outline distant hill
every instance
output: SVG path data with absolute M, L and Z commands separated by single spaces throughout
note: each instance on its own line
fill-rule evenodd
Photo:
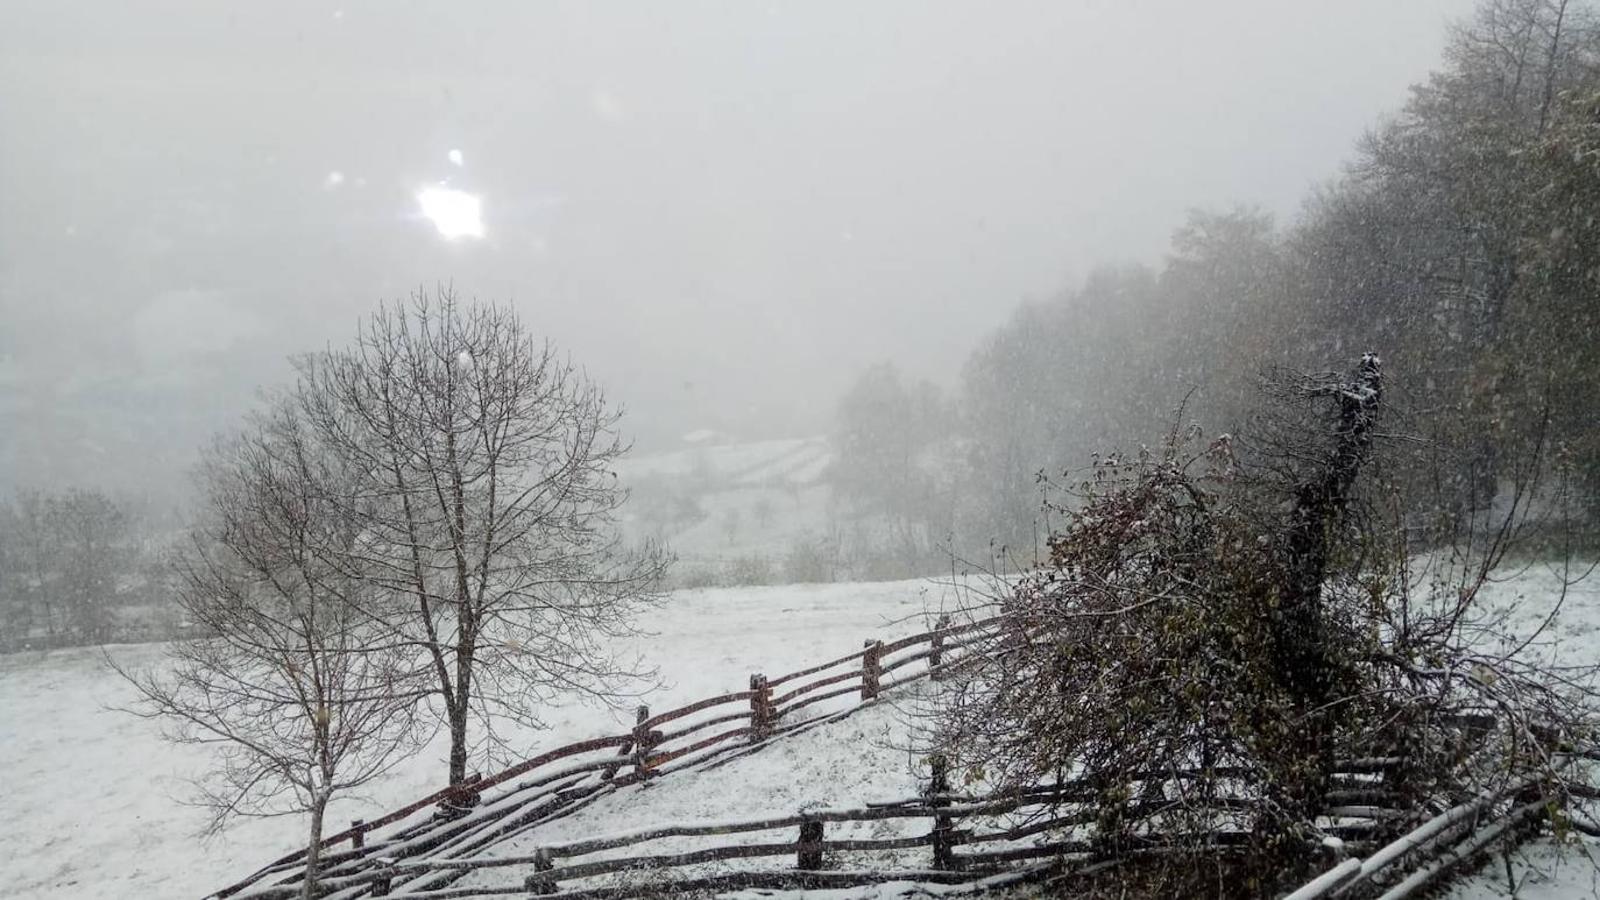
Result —
M 686 585 L 832 580 L 834 573 L 811 557 L 820 545 L 836 545 L 832 490 L 828 478 L 835 454 L 827 438 L 816 437 L 740 442 L 706 431 L 689 433 L 679 449 L 630 457 L 618 464 L 618 475 L 633 494 L 624 514 L 624 526 L 630 537 L 663 539 L 678 555 L 677 578 Z

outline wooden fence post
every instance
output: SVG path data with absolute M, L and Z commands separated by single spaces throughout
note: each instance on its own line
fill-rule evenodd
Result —
M 653 773 L 648 761 L 654 745 L 660 738 L 661 732 L 649 729 L 645 723 L 647 717 L 641 717 L 633 729 L 634 761 L 635 770 L 642 779 L 648 779 Z
M 608 766 L 602 771 L 602 781 L 611 781 L 625 761 L 630 757 L 633 747 L 633 740 L 630 735 L 630 739 L 618 747 L 617 754 L 618 760 L 613 764 Z M 636 724 L 635 729 L 649 717 L 649 706 L 640 704 L 636 712 Z
M 950 619 L 948 615 L 941 615 L 937 621 L 935 630 L 931 643 L 930 653 L 928 659 L 929 673 L 932 680 L 937 681 L 942 680 L 945 674 L 940 667 L 942 662 L 945 636 L 942 631 L 950 625 Z
M 951 803 L 948 798 L 949 789 L 948 762 L 944 754 L 934 754 L 930 759 L 931 773 L 928 794 L 929 805 L 935 810 L 934 823 L 931 839 L 935 869 L 945 870 L 957 868 L 953 850 L 954 819 L 946 813 L 940 812 Z
M 531 894 L 536 896 L 553 894 L 557 892 L 557 882 L 548 874 L 554 867 L 554 862 L 546 848 L 539 848 L 535 850 L 533 863 L 535 874 L 527 876 L 524 883 L 525 889 Z
M 749 681 L 750 689 L 753 693 L 750 699 L 751 719 L 751 742 L 758 742 L 769 736 L 771 731 L 773 714 L 771 699 L 771 688 L 767 678 L 759 672 L 751 675 Z
M 797 869 L 809 871 L 821 870 L 823 862 L 823 853 L 822 844 L 824 833 L 824 823 L 819 820 L 809 820 L 801 823 L 800 828 L 797 855 Z
M 396 872 L 390 859 L 380 859 L 382 864 L 376 872 L 372 885 L 370 896 L 379 897 L 387 896 L 392 888 L 392 882 Z
M 862 666 L 861 700 L 875 699 L 878 695 L 880 686 L 882 641 L 876 640 L 868 640 L 864 642 L 865 651 Z
M 352 843 L 354 848 L 358 850 L 364 848 L 364 819 L 354 819 L 351 823 L 351 827 L 354 832 L 352 836 Z

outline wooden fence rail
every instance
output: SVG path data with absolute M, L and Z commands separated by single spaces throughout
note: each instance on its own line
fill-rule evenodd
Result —
M 379 895 L 430 898 L 481 896 L 621 897 L 629 895 L 627 886 L 584 883 L 638 870 L 665 872 L 722 861 L 794 856 L 793 868 L 653 880 L 651 890 L 716 885 L 735 887 L 856 884 L 914 874 L 922 880 L 965 880 L 1015 869 L 1014 863 L 1042 858 L 1087 860 L 1090 846 L 1081 832 L 1093 823 L 1096 786 L 1083 782 L 1039 786 L 1003 795 L 971 796 L 952 792 L 940 759 L 924 795 L 852 809 L 818 810 L 740 822 L 688 823 L 535 848 L 531 855 L 487 857 L 483 850 L 575 812 L 617 790 L 677 771 L 712 769 L 760 749 L 773 739 L 823 725 L 873 703 L 885 692 L 977 662 L 970 649 L 993 633 L 997 618 L 952 627 L 943 619 L 934 630 L 886 643 L 868 639 L 860 651 L 778 677 L 751 674 L 747 689 L 710 697 L 658 714 L 640 706 L 631 730 L 552 749 L 469 785 L 445 789 L 324 840 L 323 896 L 336 900 Z M 1404 767 L 1405 759 L 1388 756 L 1351 759 L 1340 763 L 1324 832 L 1349 838 L 1348 850 L 1362 849 L 1418 824 L 1411 813 L 1392 809 L 1396 794 L 1383 776 Z M 1465 854 L 1475 836 L 1466 812 L 1428 822 L 1364 860 L 1345 860 L 1292 896 L 1299 900 L 1337 897 L 1434 847 Z M 213 897 L 297 897 L 304 850 L 279 859 Z M 931 868 L 889 871 L 876 868 L 816 870 L 845 854 L 914 851 L 926 847 Z M 664 839 L 746 835 L 789 830 L 790 835 L 601 859 L 585 857 Z M 830 824 L 926 818 L 928 831 L 892 837 L 839 838 Z M 520 866 L 534 870 L 517 884 L 457 887 L 463 875 Z M 1145 775 L 1154 787 L 1201 775 L 1189 769 Z M 1158 853 L 1169 837 L 1147 833 L 1132 840 Z M 1208 778 L 1248 778 L 1246 770 L 1212 768 Z M 817 703 L 852 696 L 844 709 L 811 710 Z M 1245 841 L 1244 833 L 1211 835 L 1219 846 Z M 1212 798 L 1217 809 L 1237 809 L 1242 801 Z M 1008 814 L 1021 814 L 1024 821 L 982 824 Z M 1535 815 L 1531 798 L 1517 808 Z
M 1351 896 L 1362 889 L 1399 873 L 1404 876 L 1381 895 L 1386 900 L 1400 900 L 1424 889 L 1447 870 L 1469 858 L 1489 844 L 1504 837 L 1509 829 L 1564 802 L 1562 792 L 1545 783 L 1542 777 L 1530 776 L 1505 783 L 1427 819 L 1365 858 L 1345 860 L 1287 896 L 1284 900 L 1319 900 Z M 1572 763 L 1579 756 L 1572 754 L 1558 758 L 1557 771 Z M 1505 807 L 1501 813 L 1491 814 L 1497 807 Z
M 446 787 L 380 817 L 353 821 L 349 828 L 324 838 L 323 874 L 333 879 L 377 866 L 376 860 L 474 853 L 495 842 L 570 813 L 612 791 L 670 771 L 697 766 L 837 716 L 834 712 L 800 719 L 800 710 L 853 694 L 868 705 L 882 693 L 948 670 L 999 620 L 992 618 L 958 625 L 941 618 L 935 629 L 889 642 L 868 640 L 860 651 L 774 678 L 752 674 L 749 689 L 706 698 L 654 715 L 641 706 L 634 727 L 626 733 L 595 738 L 555 748 L 464 786 Z M 221 900 L 265 881 L 284 886 L 297 881 L 307 852 L 303 849 L 277 859 L 238 882 L 210 895 Z M 884 680 L 886 673 L 901 671 L 899 678 Z
M 1043 858 L 1089 860 L 1093 852 L 1090 830 L 1098 816 L 1096 784 L 1084 779 L 976 797 L 949 793 L 948 772 L 936 756 L 927 789 L 919 796 L 854 808 L 808 810 L 793 814 L 732 821 L 670 824 L 575 841 L 543 845 L 521 855 L 448 859 L 435 856 L 387 862 L 366 871 L 327 878 L 324 886 L 334 897 L 399 896 L 430 898 L 477 896 L 624 896 L 628 889 L 614 885 L 578 883 L 625 873 L 656 872 L 737 860 L 794 857 L 792 870 L 743 872 L 756 883 L 817 872 L 845 854 L 931 849 L 931 873 L 961 873 L 968 879 L 1002 870 L 1004 864 Z M 829 825 L 885 821 L 894 819 L 931 820 L 928 831 L 887 837 L 829 837 Z M 791 830 L 792 839 L 758 839 L 594 859 L 594 855 L 670 839 L 759 835 Z M 467 887 L 450 887 L 462 874 L 490 872 L 510 868 L 533 869 L 520 880 Z M 1144 851 L 1184 845 L 1193 836 L 1142 833 L 1128 839 Z M 285 884 L 248 891 L 248 898 L 286 898 L 294 896 L 298 886 Z M 1221 831 L 1207 836 L 1213 846 L 1243 845 L 1250 837 L 1246 831 Z M 1202 805 L 1220 814 L 1251 807 L 1248 801 L 1216 798 Z M 1201 777 L 1201 772 L 1151 773 L 1143 780 L 1168 786 L 1176 779 Z M 652 893 L 687 882 L 668 878 L 632 888 L 638 893 Z M 984 825 L 1009 814 L 1019 814 L 1022 821 Z M 1341 817 L 1359 816 L 1355 810 L 1340 810 Z M 704 873 L 690 873 L 688 882 L 707 877 Z M 1152 800 L 1140 807 L 1159 808 L 1161 803 Z M 1018 846 L 1022 842 L 1042 837 L 1046 840 Z M 877 877 L 900 877 L 900 870 Z

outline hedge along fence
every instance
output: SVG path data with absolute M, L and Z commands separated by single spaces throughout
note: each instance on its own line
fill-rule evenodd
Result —
M 954 626 L 942 617 L 935 629 L 886 643 L 871 639 L 857 652 L 775 678 L 753 673 L 747 689 L 711 697 L 654 715 L 641 705 L 631 731 L 574 743 L 544 752 L 488 777 L 474 776 L 462 785 L 444 788 L 373 820 L 355 820 L 349 828 L 322 839 L 321 876 L 331 881 L 374 867 L 376 860 L 463 858 L 511 836 L 572 813 L 617 789 L 676 771 L 718 764 L 759 749 L 768 741 L 846 716 L 890 690 L 955 670 L 1000 619 L 996 617 Z M 252 887 L 292 885 L 303 877 L 305 849 L 276 860 L 242 880 L 209 896 L 222 900 Z M 849 696 L 855 700 L 842 710 L 822 711 L 817 705 Z
M 622 897 L 706 888 L 811 886 L 830 887 L 888 881 L 963 882 L 1046 871 L 1015 868 L 1016 863 L 1047 859 L 1049 868 L 1081 871 L 1098 865 L 1092 827 L 1100 815 L 1098 787 L 1087 779 L 977 797 L 951 792 L 943 761 L 935 757 L 927 790 L 922 796 L 853 808 L 808 810 L 791 815 L 731 821 L 663 825 L 622 833 L 536 847 L 531 854 L 459 859 L 426 858 L 384 861 L 367 871 L 329 878 L 324 886 L 334 897 L 398 896 L 436 898 L 483 896 Z M 891 837 L 829 839 L 830 824 L 930 819 L 928 830 Z M 618 876 L 686 869 L 738 860 L 761 860 L 792 856 L 793 864 L 746 871 L 661 874 L 643 883 L 616 883 Z M 670 838 L 719 838 L 738 835 L 732 842 L 713 842 L 662 852 L 591 858 L 616 849 L 629 849 Z M 1147 832 L 1131 836 L 1127 842 L 1141 853 L 1159 854 L 1171 848 L 1192 848 L 1192 837 Z M 925 852 L 928 868 L 885 868 L 880 855 L 891 851 Z M 490 875 L 509 868 L 533 872 L 496 883 L 448 888 L 462 874 Z M 1200 771 L 1151 773 L 1134 785 L 1169 786 L 1176 780 L 1199 778 Z M 1217 848 L 1244 847 L 1250 836 L 1247 831 L 1217 830 L 1209 842 Z M 1249 801 L 1215 798 L 1196 804 L 1216 811 L 1220 817 L 1249 806 Z M 1380 824 L 1388 811 L 1367 806 L 1362 813 L 1345 807 L 1328 811 L 1343 820 L 1365 816 Z M 253 898 L 295 897 L 296 886 L 282 885 L 250 892 Z M 841 854 L 881 854 L 853 868 L 838 866 Z M 1351 774 L 1375 772 L 1373 760 L 1345 763 L 1339 770 Z M 776 831 L 790 831 L 791 839 L 746 837 Z M 1020 821 L 996 822 L 996 818 L 1016 813 Z M 443 875 L 435 885 L 425 879 Z

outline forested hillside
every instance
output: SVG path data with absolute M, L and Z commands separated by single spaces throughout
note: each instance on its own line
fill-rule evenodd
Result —
M 1244 427 L 1265 375 L 1340 369 L 1365 350 L 1381 354 L 1395 391 L 1393 432 L 1428 449 L 1403 474 L 1416 509 L 1482 509 L 1535 458 L 1555 464 L 1540 488 L 1558 492 L 1586 517 L 1600 509 L 1600 210 L 1600 28 L 1593 3 L 1487 0 L 1470 20 L 1451 28 L 1445 57 L 1399 111 L 1376 119 L 1343 168 L 1307 194 L 1302 212 L 1285 223 L 1253 208 L 1191 211 L 1161 264 L 1110 264 L 1051 300 L 1024 304 L 974 351 L 942 398 L 933 385 L 902 385 L 891 368 L 868 371 L 840 405 L 840 479 L 872 486 L 855 496 L 890 518 L 910 523 L 925 544 L 953 534 L 958 551 L 980 559 L 993 538 L 1014 562 L 1028 563 L 1044 532 L 1039 475 L 1061 484 L 1098 454 L 1133 453 L 1197 422 L 1213 437 Z M 880 472 L 910 469 L 921 477 L 883 477 Z

